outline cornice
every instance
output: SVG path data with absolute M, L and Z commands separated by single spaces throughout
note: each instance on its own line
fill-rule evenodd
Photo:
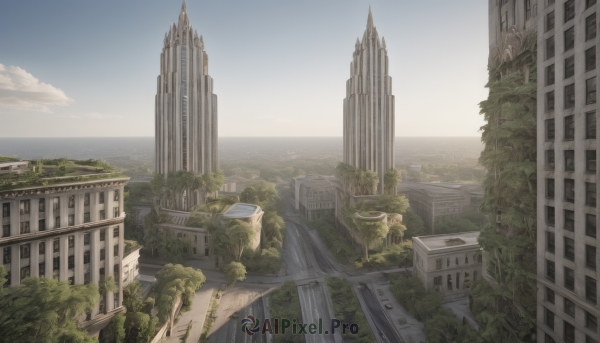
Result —
M 62 192 L 73 191 L 88 189 L 96 189 L 114 186 L 119 186 L 127 184 L 130 178 L 116 178 L 114 179 L 106 179 L 87 181 L 83 181 L 50 185 L 46 185 L 23 188 L 19 188 L 10 190 L 0 191 L 0 199 L 14 198 L 28 196 L 50 194 Z

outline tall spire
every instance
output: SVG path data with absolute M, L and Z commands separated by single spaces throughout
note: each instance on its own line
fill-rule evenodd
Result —
M 186 12 L 186 4 L 185 0 L 183 0 L 182 3 L 182 7 L 181 12 L 183 12 L 181 13 Z
M 189 22 L 188 19 L 187 15 L 186 6 L 185 0 L 183 0 L 182 5 L 181 11 L 179 17 L 178 28 L 181 30 L 183 30 L 187 29 L 188 23 Z
M 367 23 L 367 27 L 368 29 L 372 29 L 373 27 L 373 19 L 370 6 L 369 5 L 369 10 Z

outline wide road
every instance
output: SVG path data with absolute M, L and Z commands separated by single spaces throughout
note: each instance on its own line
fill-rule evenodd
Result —
M 397 339 L 395 334 L 388 321 L 387 318 L 383 312 L 384 311 L 377 301 L 372 295 L 370 291 L 366 288 L 362 288 L 360 291 L 361 295 L 365 302 L 370 313 L 369 313 L 371 317 L 375 324 L 377 328 L 387 339 L 391 343 L 400 343 Z M 373 334 L 378 336 L 378 332 L 374 330 Z

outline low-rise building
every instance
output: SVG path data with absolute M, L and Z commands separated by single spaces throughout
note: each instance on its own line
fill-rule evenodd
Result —
M 474 282 L 482 276 L 482 259 L 478 239 L 480 231 L 460 233 L 413 237 L 413 272 L 423 283 L 428 291 L 438 291 L 444 298 L 466 296 L 470 291 Z
M 123 287 L 127 286 L 130 283 L 138 278 L 139 274 L 139 263 L 140 251 L 142 247 L 135 241 L 125 240 L 124 256 L 121 264 L 122 268 Z
M 12 162 L 8 162 L 0 163 L 0 175 L 5 174 L 21 174 L 29 170 L 28 166 L 29 162 L 30 161 L 16 161 Z
M 119 173 L 100 171 L 77 161 L 68 161 L 71 172 L 56 177 L 58 166 L 42 166 L 44 171 L 35 177 L 12 180 L 8 183 L 0 184 L 0 205 L 2 209 L 0 240 L 1 262 L 8 273 L 5 287 L 19 286 L 26 277 L 47 277 L 75 284 L 100 283 L 103 278 L 113 277 L 118 287 L 117 291 L 100 294 L 100 301 L 83 321 L 82 325 L 89 328 L 91 334 L 97 334 L 110 320 L 113 315 L 124 310 L 122 304 L 124 283 L 122 277 L 124 249 L 124 221 L 125 217 L 123 200 L 124 188 L 129 178 Z
M 293 178 L 290 184 L 290 188 L 293 194 L 294 208 L 302 214 L 306 218 L 310 220 L 315 220 L 320 218 L 325 215 L 334 213 L 335 205 L 335 186 L 331 183 L 334 177 L 314 175 L 306 175 L 308 176 Z

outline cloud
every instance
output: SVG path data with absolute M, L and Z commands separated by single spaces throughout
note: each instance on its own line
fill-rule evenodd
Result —
M 69 105 L 74 100 L 66 96 L 63 91 L 49 84 L 41 82 L 31 74 L 19 67 L 11 66 L 7 67 L 0 63 L 0 106 L 21 110 L 29 110 L 50 113 L 52 113 L 48 106 L 56 105 L 65 106 Z
M 77 115 L 64 115 L 59 117 L 63 117 L 81 119 L 105 119 L 118 118 L 122 118 L 122 116 L 116 115 L 106 115 L 95 112 L 91 113 L 89 113 Z

